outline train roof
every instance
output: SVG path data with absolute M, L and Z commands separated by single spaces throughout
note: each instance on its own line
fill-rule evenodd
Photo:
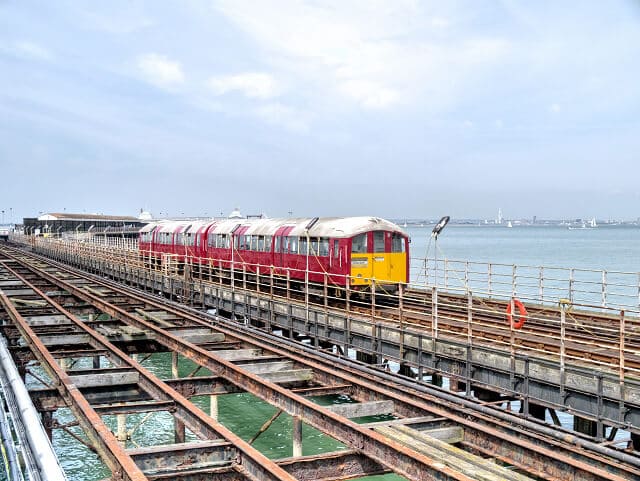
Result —
M 190 225 L 192 221 L 167 221 L 160 223 L 160 227 L 156 232 L 168 232 L 175 233 L 179 228 L 183 228 Z
M 335 217 L 331 218 L 318 218 L 309 230 L 308 235 L 312 237 L 322 237 L 343 238 L 374 230 L 381 230 L 397 232 L 405 235 L 401 228 L 395 224 L 377 217 Z M 315 219 L 311 218 L 277 218 L 275 219 L 227 220 L 219 222 L 210 232 L 217 233 L 231 233 L 238 226 L 245 226 L 249 228 L 243 234 L 248 235 L 275 235 L 279 228 L 288 226 L 293 228 L 288 235 L 293 236 L 307 236 L 306 228 Z
M 159 232 L 174 232 L 177 228 L 190 225 L 188 232 L 196 232 L 204 227 L 209 227 L 209 233 L 220 234 L 230 234 L 240 227 L 249 227 L 245 230 L 244 235 L 275 235 L 278 229 L 282 227 L 293 227 L 288 236 L 307 236 L 306 227 L 315 220 L 308 232 L 308 236 L 315 237 L 348 238 L 366 232 L 377 230 L 389 231 L 407 235 L 399 226 L 382 218 L 361 216 L 363 217 L 341 217 L 313 218 L 285 218 L 263 219 L 227 219 L 212 221 L 165 221 L 149 224 L 141 229 L 141 232 L 147 232 L 157 225 L 161 226 Z

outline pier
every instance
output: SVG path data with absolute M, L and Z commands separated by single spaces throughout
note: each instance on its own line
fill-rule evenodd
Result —
M 392 297 L 372 290 L 370 297 L 330 296 L 327 281 L 300 291 L 276 279 L 267 265 L 255 275 L 224 271 L 211 264 L 175 263 L 169 257 L 158 267 L 139 255 L 133 239 L 57 240 L 14 235 L 11 245 L 0 249 L 0 311 L 8 352 L 20 377 L 40 380 L 28 393 L 48 435 L 57 428 L 71 433 L 71 426 L 56 423 L 55 411 L 69 407 L 85 436 L 77 440 L 99 454 L 114 479 L 349 479 L 392 471 L 408 479 L 547 479 L 622 480 L 640 477 L 640 385 L 638 349 L 638 305 L 594 304 L 542 293 L 537 303 L 525 302 L 529 315 L 520 330 L 504 318 L 512 297 L 478 292 L 439 284 L 437 276 L 431 284 L 408 286 Z M 219 395 L 248 392 L 275 407 L 275 415 L 249 441 L 241 438 L 217 421 Z M 172 415 L 173 444 L 132 447 L 126 416 L 158 412 Z M 291 417 L 292 457 L 270 460 L 252 444 L 280 415 Z M 303 425 L 309 425 L 344 444 L 345 450 L 303 457 Z M 145 368 L 145 357 L 158 352 L 171 353 L 172 377 L 161 378 Z M 339 395 L 349 402 L 327 406 L 315 402 L 318 396 Z M 208 413 L 201 410 L 189 398 L 208 395 Z M 574 432 L 560 425 L 559 415 L 572 416 Z M 117 416 L 116 430 L 106 426 L 103 416 Z M 355 422 L 364 416 L 384 416 L 382 421 Z M 179 367 L 193 362 L 191 373 L 181 376 Z

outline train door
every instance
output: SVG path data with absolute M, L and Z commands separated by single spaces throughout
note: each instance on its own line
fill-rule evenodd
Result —
M 372 264 L 372 277 L 376 279 L 376 281 L 386 281 L 391 279 L 390 266 L 387 253 L 390 251 L 390 233 L 383 231 L 373 231 L 372 234 L 371 256 Z
M 369 233 L 363 233 L 355 236 L 351 239 L 351 284 L 355 287 L 365 286 L 369 284 L 372 276 L 372 264 L 370 250 L 371 241 Z
M 276 274 L 284 275 L 284 269 L 281 268 L 288 266 L 287 265 L 288 240 L 287 235 L 295 227 L 291 226 L 282 226 L 276 230 L 274 238 L 274 250 L 273 255 L 274 265 L 276 268 Z

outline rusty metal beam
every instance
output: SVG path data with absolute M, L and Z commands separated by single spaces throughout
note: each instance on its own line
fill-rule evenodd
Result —
M 286 480 L 295 481 L 292 477 L 265 456 L 232 432 L 205 414 L 197 407 L 183 396 L 165 384 L 111 343 L 103 336 L 97 333 L 54 301 L 46 297 L 43 292 L 38 289 L 19 274 L 5 265 L 6 269 L 33 289 L 53 307 L 66 316 L 81 330 L 89 336 L 93 347 L 109 350 L 111 360 L 122 365 L 126 365 L 138 372 L 140 384 L 160 400 L 172 399 L 175 403 L 176 409 L 175 416 L 179 414 L 182 421 L 196 434 L 200 434 L 207 438 L 219 436 L 223 437 L 234 444 L 239 453 L 240 461 L 247 473 L 264 480 Z M 83 410 L 93 414 L 99 421 L 104 426 L 99 417 L 74 385 L 73 390 L 82 401 Z M 130 457 L 124 454 L 127 462 L 127 468 L 135 469 L 140 478 L 144 480 L 144 476 L 132 461 Z M 68 380 L 68 375 L 61 370 L 49 353 L 50 360 Z M 33 337 L 29 326 L 23 321 L 21 328 L 27 328 Z M 13 308 L 9 300 L 3 294 L 3 303 L 8 303 Z M 114 437 L 109 431 L 111 438 L 122 451 Z M 34 341 L 46 349 L 36 337 Z M 78 288 L 74 286 L 69 292 L 75 292 Z
M 29 346 L 51 378 L 56 380 L 57 389 L 80 423 L 83 430 L 97 450 L 107 465 L 111 469 L 113 478 L 128 481 L 144 481 L 146 477 L 127 454 L 97 413 L 91 407 L 67 374 L 62 370 L 43 343 L 36 337 L 31 328 L 4 293 L 0 291 L 0 302 L 22 334 Z
M 448 480 L 467 480 L 467 477 L 427 456 L 414 451 L 377 433 L 333 413 L 329 410 L 310 401 L 256 375 L 245 371 L 232 363 L 185 340 L 173 333 L 169 333 L 140 316 L 132 314 L 120 307 L 111 305 L 103 299 L 46 272 L 42 272 L 43 277 L 92 304 L 104 312 L 129 324 L 153 334 L 154 338 L 160 343 L 199 364 L 203 365 L 211 371 L 281 409 L 293 416 L 299 416 L 309 424 L 337 439 L 353 449 L 358 449 L 395 472 L 413 480 L 437 479 Z

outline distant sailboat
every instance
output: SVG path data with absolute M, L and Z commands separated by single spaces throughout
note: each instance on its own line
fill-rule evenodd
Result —
M 593 217 L 590 221 L 589 225 L 591 226 L 589 227 L 595 228 L 597 227 L 597 223 L 595 217 Z
M 511 222 L 512 221 L 508 221 L 507 226 L 508 228 L 512 228 L 513 226 Z

